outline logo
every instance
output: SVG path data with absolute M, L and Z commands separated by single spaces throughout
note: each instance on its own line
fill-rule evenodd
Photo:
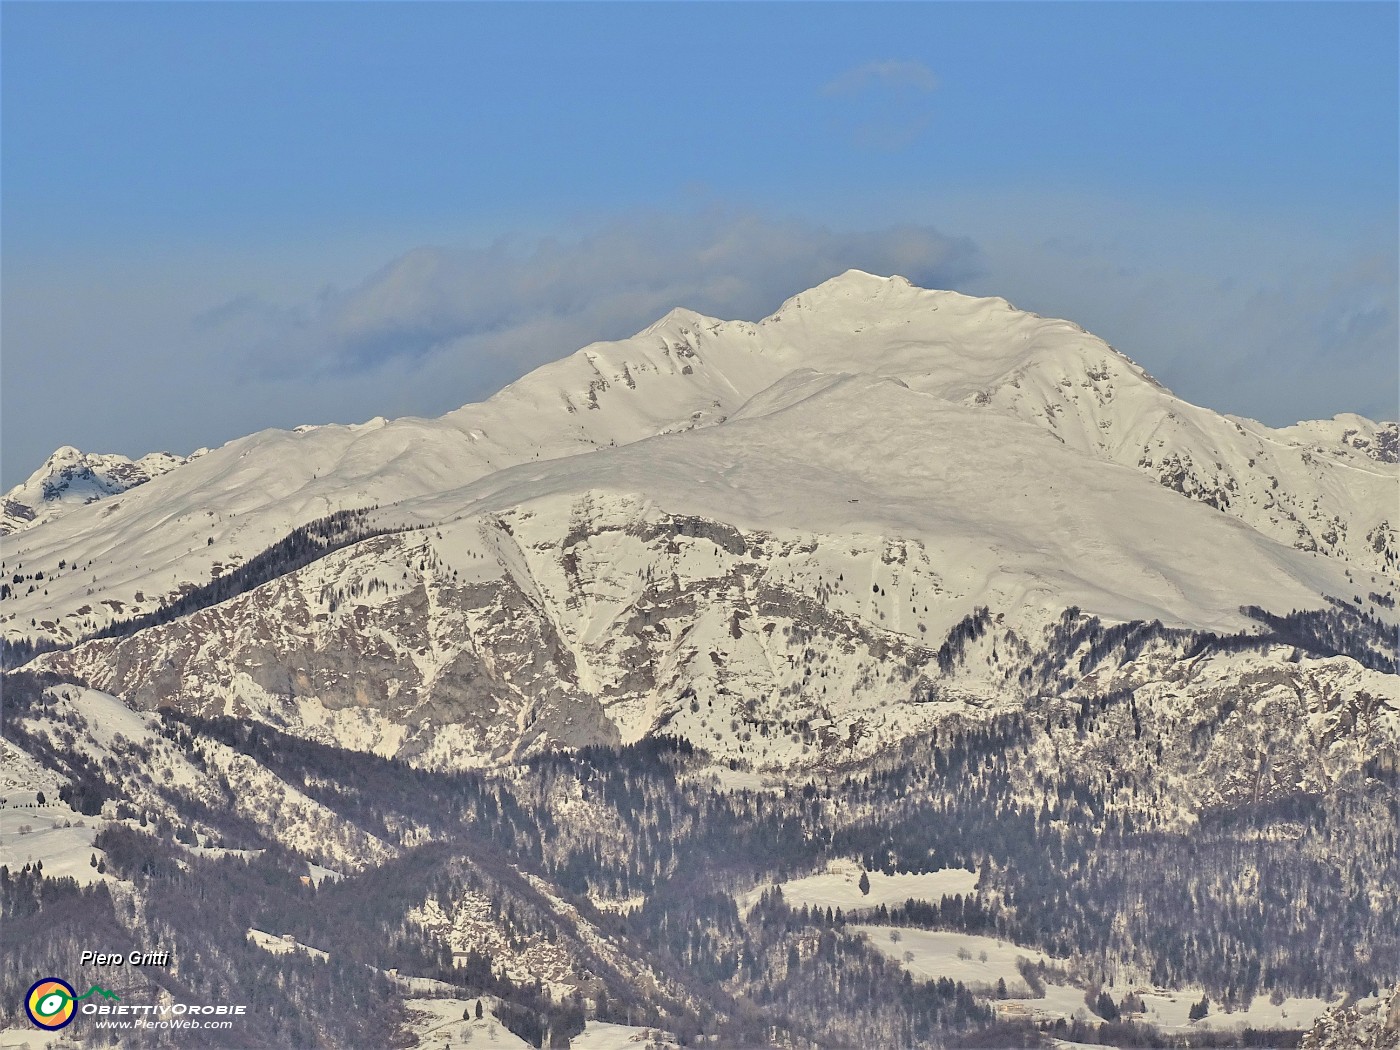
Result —
M 112 992 L 95 985 L 79 997 L 71 985 L 59 978 L 44 978 L 32 985 L 25 999 L 26 1014 L 36 1026 L 48 1030 L 57 1030 L 71 1023 L 76 1013 L 76 1002 L 96 994 L 115 1001 L 120 998 Z

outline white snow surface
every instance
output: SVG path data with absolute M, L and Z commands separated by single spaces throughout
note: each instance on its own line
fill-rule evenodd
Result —
M 1087 1006 L 1084 987 L 1046 982 L 1044 996 L 1033 998 L 1017 966 L 1023 960 L 1063 969 L 1069 962 L 1051 957 L 1038 950 L 984 936 L 892 926 L 856 926 L 851 929 L 866 936 L 870 944 L 918 979 L 950 978 L 983 995 L 995 990 L 998 980 L 1004 980 L 1011 997 L 990 1002 L 1002 1018 L 1027 1017 L 1037 1020 L 1077 1019 L 1096 1024 L 1100 1019 Z M 1305 997 L 1286 997 L 1274 1005 L 1267 991 L 1255 996 L 1248 1009 L 1237 1008 L 1229 1012 L 1212 1000 L 1207 1016 L 1192 1022 L 1188 1013 L 1206 994 L 1199 986 L 1168 989 L 1141 986 L 1113 989 L 1114 1000 L 1120 1000 L 1131 990 L 1142 998 L 1145 1010 L 1127 1017 L 1169 1032 L 1254 1028 L 1298 1031 L 1309 1028 L 1320 1014 L 1342 1002 Z
M 571 1050 L 669 1050 L 680 1047 L 671 1034 L 658 1029 L 589 1020 L 583 1032 L 571 1041 Z
M 1033 962 L 1056 962 L 1042 952 L 990 937 L 952 932 L 890 926 L 853 926 L 851 930 L 865 935 L 871 945 L 919 979 L 948 978 L 966 985 L 970 990 L 984 992 L 995 989 L 998 980 L 1004 980 L 1009 991 L 1030 993 L 1019 972 L 1018 960 Z M 1083 1006 L 1083 992 L 1079 991 L 1079 1006 Z
M 529 1045 L 501 1025 L 493 1011 L 496 1001 L 493 997 L 483 996 L 483 1018 L 474 1018 L 476 998 L 407 998 L 404 1003 L 412 1015 L 408 1028 L 409 1034 L 417 1041 L 412 1045 L 418 1050 L 449 1050 L 453 1047 L 491 1047 L 497 1050 L 525 1050 Z M 671 1050 L 679 1046 L 670 1033 L 657 1029 L 594 1021 L 590 1020 L 582 1033 L 571 1040 L 572 1050 Z
M 33 801 L 33 793 L 6 792 L 0 799 L 0 862 L 14 873 L 30 863 L 41 862 L 44 875 L 49 878 L 71 877 L 83 885 L 103 881 L 114 881 L 113 875 L 99 873 L 92 863 L 94 856 L 99 862 L 105 860 L 105 853 L 92 844 L 104 822 L 100 818 L 84 816 L 45 791 L 46 803 L 41 805 Z
M 898 873 L 890 875 L 880 871 L 865 872 L 869 882 L 869 894 L 861 892 L 859 882 L 863 869 L 854 861 L 838 860 L 829 863 L 827 871 L 778 884 L 787 906 L 795 908 L 807 905 L 811 907 L 853 909 L 901 905 L 911 899 L 938 904 L 944 896 L 971 895 L 978 879 L 976 873 L 962 869 L 945 869 L 924 873 Z M 739 898 L 740 907 L 752 907 L 767 887 L 760 887 Z
M 490 1009 L 494 1001 L 491 997 L 483 997 L 484 1017 L 463 1019 L 464 1012 L 474 1013 L 476 999 L 449 998 L 407 998 L 404 1003 L 411 1015 L 407 1032 L 416 1041 L 411 1045 L 418 1050 L 449 1050 L 453 1047 L 490 1048 L 494 1050 L 529 1050 L 530 1045 L 500 1024 Z
M 77 1045 L 67 1038 L 63 1032 L 55 1033 L 43 1031 L 31 1025 L 26 1028 L 10 1028 L 0 1029 L 0 1050 L 72 1050 Z M 21 1014 L 25 1024 L 29 1023 Z
M 1140 995 L 1146 1008 L 1143 1014 L 1134 1016 L 1164 1030 L 1239 1029 L 1247 1027 L 1258 1029 L 1306 1030 L 1330 1007 L 1338 1006 L 1344 999 L 1329 1001 L 1313 997 L 1285 997 L 1275 1005 L 1267 991 L 1254 997 L 1248 1009 L 1237 1008 L 1228 1012 L 1218 1001 L 1210 1000 L 1207 1015 L 1193 1023 L 1189 1017 L 1191 1007 L 1207 996 L 1205 991 L 1197 986 L 1168 991 L 1160 989 L 1140 990 Z
M 67 779 L 45 767 L 9 739 L 0 739 L 0 864 L 15 872 L 27 864 L 41 862 L 46 878 L 70 877 L 84 885 L 101 881 L 115 881 L 112 875 L 98 872 L 92 860 L 104 861 L 105 853 L 93 845 L 96 834 L 106 823 L 100 816 L 86 816 L 59 799 L 59 791 Z M 139 717 L 115 701 L 126 715 L 139 721 Z
M 289 935 L 277 935 L 251 928 L 247 932 L 248 939 L 258 947 L 272 954 L 278 955 L 299 952 L 322 961 L 328 960 L 330 956 L 326 951 L 310 947 L 297 941 Z

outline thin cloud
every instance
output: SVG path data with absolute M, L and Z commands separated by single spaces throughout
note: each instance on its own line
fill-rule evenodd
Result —
M 843 72 L 821 89 L 833 128 L 858 148 L 886 152 L 898 152 L 908 147 L 923 135 L 931 125 L 934 114 L 932 96 L 939 83 L 931 69 L 916 61 L 886 59 L 866 63 Z
M 866 63 L 847 70 L 822 87 L 822 94 L 829 97 L 847 95 L 863 91 L 877 85 L 907 89 L 928 95 L 938 88 L 938 80 L 933 71 L 920 62 L 894 59 L 886 59 Z
M 851 267 L 904 275 L 922 284 L 948 287 L 978 272 L 978 252 L 972 243 L 916 224 L 853 232 L 736 214 L 685 217 L 649 217 L 618 221 L 578 240 L 500 241 L 484 248 L 419 247 L 391 261 L 350 289 L 327 291 L 311 302 L 255 306 L 241 296 L 235 309 L 215 310 L 226 336 L 241 346 L 255 346 L 254 369 L 263 376 L 340 375 L 372 372 L 393 362 L 411 369 L 435 358 L 450 358 L 460 372 L 462 399 L 487 392 L 473 387 L 472 376 L 518 374 L 594 340 L 629 336 L 677 304 L 726 318 L 760 318 L 788 296 Z

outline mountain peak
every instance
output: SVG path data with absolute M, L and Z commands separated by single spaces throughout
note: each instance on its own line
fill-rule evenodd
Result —
M 124 492 L 185 463 L 189 459 L 166 452 L 151 453 L 135 461 L 123 455 L 86 453 L 71 444 L 56 449 L 26 481 L 7 492 L 0 504 L 0 535 L 11 533 L 62 513 L 68 509 Z
M 798 315 L 803 311 L 840 315 L 844 311 L 863 314 L 935 311 L 950 308 L 960 314 L 979 314 L 1006 313 L 1031 318 L 1037 316 L 1021 310 L 1004 298 L 975 296 L 951 290 L 923 288 L 901 275 L 883 276 L 856 269 L 848 270 L 787 299 L 768 320 L 781 320 Z
M 32 482 L 45 476 L 52 471 L 66 465 L 81 462 L 86 459 L 86 454 L 76 447 L 71 445 L 64 445 L 59 447 L 47 457 L 42 466 L 30 476 L 29 482 Z
M 856 268 L 849 269 L 817 286 L 819 288 L 865 288 L 876 289 L 891 285 L 910 288 L 916 287 L 905 277 L 897 274 L 886 276 L 875 274 Z
M 852 268 L 847 270 L 785 300 L 773 316 L 777 316 L 806 307 L 844 302 L 888 302 L 893 299 L 910 297 L 910 293 L 919 294 L 927 291 L 912 284 L 907 278 L 897 275 L 883 276 Z
M 709 316 L 684 307 L 674 307 L 640 332 L 639 335 L 647 335 L 672 326 L 692 327 L 709 326 L 721 323 L 720 319 Z

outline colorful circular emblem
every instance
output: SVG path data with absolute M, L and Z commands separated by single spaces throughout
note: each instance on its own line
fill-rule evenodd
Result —
M 75 1014 L 75 989 L 65 981 L 55 978 L 46 978 L 35 983 L 26 995 L 25 1006 L 29 1018 L 35 1025 L 48 1030 L 60 1029 L 71 1023 Z

